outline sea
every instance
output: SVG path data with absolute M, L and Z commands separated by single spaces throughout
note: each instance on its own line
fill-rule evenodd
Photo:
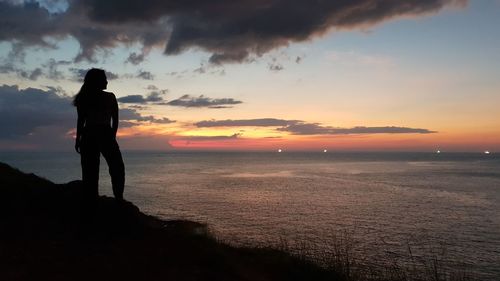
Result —
M 430 269 L 437 263 L 443 270 L 464 271 L 479 276 L 481 280 L 500 280 L 500 153 L 494 153 L 332 152 L 238 152 L 178 151 L 156 152 L 123 151 L 126 173 L 125 198 L 135 204 L 144 212 L 167 220 L 184 219 L 206 223 L 217 238 L 228 243 L 243 246 L 277 247 L 313 257 L 324 258 L 345 248 L 360 259 L 359 263 L 413 266 Z M 79 154 L 67 152 L 0 152 L 0 160 L 25 172 L 34 173 L 57 183 L 64 183 L 81 178 Z M 100 194 L 111 196 L 111 185 L 105 161 L 101 158 Z

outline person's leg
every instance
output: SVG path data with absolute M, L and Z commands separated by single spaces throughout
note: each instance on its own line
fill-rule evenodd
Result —
M 96 144 L 89 140 L 82 142 L 81 153 L 82 178 L 84 186 L 84 194 L 87 200 L 93 200 L 97 199 L 99 195 L 98 192 L 99 168 L 100 160 L 100 153 L 97 144 Z
M 103 146 L 101 152 L 103 156 L 107 162 L 112 182 L 113 194 L 116 199 L 123 199 L 124 186 L 125 182 L 125 169 L 124 164 L 120 150 L 118 145 L 115 139 L 112 139 Z

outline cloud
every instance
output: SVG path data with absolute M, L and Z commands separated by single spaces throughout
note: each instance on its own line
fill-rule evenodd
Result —
M 60 80 L 65 78 L 63 73 L 57 69 L 61 65 L 68 65 L 72 63 L 69 61 L 62 60 L 56 61 L 56 60 L 51 58 L 51 59 L 44 64 L 42 66 L 47 69 L 46 77 L 53 80 Z
M 1 64 L 0 67 L 0 73 L 4 73 L 5 74 L 9 73 L 13 73 L 22 78 L 27 79 L 34 81 L 36 80 L 43 75 L 43 72 L 41 68 L 36 68 L 33 70 L 28 70 L 15 67 L 13 63 L 9 62 L 10 63 Z
M 0 129 L 0 139 L 14 139 L 28 136 L 33 134 L 37 129 L 45 127 L 56 127 L 62 135 L 73 126 L 76 121 L 76 110 L 72 107 L 70 98 L 66 96 L 60 96 L 53 90 L 44 90 L 32 88 L 20 89 L 16 86 L 1 85 L 0 88 Z
M 142 116 L 138 118 L 137 121 L 145 121 L 158 124 L 166 124 L 175 123 L 176 121 L 165 117 L 161 118 L 156 118 L 152 116 Z
M 139 113 L 137 109 L 128 107 L 129 108 L 124 108 L 120 109 L 119 115 L 120 123 L 120 127 L 130 127 L 140 125 L 144 122 L 158 124 L 169 124 L 174 123 L 177 121 L 167 118 L 168 117 L 157 118 L 153 116 L 149 115 L 150 116 L 144 116 Z
M 239 101 L 232 98 L 226 98 L 214 99 L 201 95 L 198 97 L 188 95 L 184 95 L 179 98 L 166 103 L 166 104 L 171 106 L 190 107 L 197 107 L 220 108 L 224 108 L 231 107 L 227 105 L 239 104 L 243 101 Z
M 20 71 L 18 74 L 22 77 L 31 80 L 37 80 L 41 75 L 42 77 L 43 72 L 41 68 L 37 68 L 32 71 Z
M 144 104 L 147 102 L 145 98 L 141 95 L 129 95 L 123 97 L 117 98 L 117 101 L 123 103 L 131 103 Z
M 0 65 L 0 73 L 7 73 L 16 72 L 17 69 L 16 69 L 12 63 L 7 63 Z
M 208 136 L 183 136 L 179 138 L 180 140 L 191 141 L 215 141 L 232 140 L 240 138 L 242 134 L 240 133 L 235 133 L 235 134 L 227 136 L 228 135 Z
M 138 54 L 134 52 L 130 54 L 126 61 L 126 62 L 130 63 L 134 65 L 137 65 L 141 63 L 145 60 L 145 55 L 144 53 Z
M 0 17 L 2 21 L 0 28 L 0 41 L 18 42 L 24 45 L 36 45 L 53 48 L 50 38 L 61 39 L 71 36 L 80 43 L 80 51 L 75 60 L 95 60 L 96 51 L 115 47 L 122 44 L 139 44 L 143 49 L 164 48 L 164 54 L 173 55 L 192 49 L 202 49 L 211 53 L 210 62 L 214 64 L 249 61 L 252 57 L 259 56 L 273 49 L 289 45 L 290 43 L 310 40 L 327 32 L 332 29 L 344 29 L 363 28 L 396 18 L 434 13 L 447 6 L 465 5 L 466 0 L 416 0 L 398 1 L 376 0 L 326 1 L 294 0 L 285 1 L 265 0 L 220 0 L 216 1 L 194 0 L 189 1 L 155 0 L 145 2 L 141 0 L 69 0 L 67 9 L 59 9 L 57 13 L 46 8 L 52 6 L 29 1 L 0 1 Z M 139 62 L 141 54 L 130 57 L 131 62 Z
M 96 51 L 115 47 L 121 44 L 129 44 L 138 43 L 145 46 L 152 46 L 163 43 L 167 37 L 168 31 L 158 20 L 155 24 L 146 23 L 124 24 L 103 24 L 89 18 L 87 12 L 89 8 L 83 0 L 68 1 L 68 8 L 58 13 L 52 13 L 45 7 L 34 1 L 0 1 L 0 18 L 2 18 L 2 25 L 0 25 L 0 41 L 18 42 L 25 47 L 35 45 L 55 49 L 54 40 L 59 40 L 69 37 L 75 38 L 80 43 L 80 52 L 75 58 L 76 63 L 83 60 L 95 62 Z
M 163 101 L 163 95 L 164 95 L 169 91 L 167 90 L 162 90 L 160 91 L 154 91 L 150 92 L 148 96 L 146 97 L 146 101 L 151 102 L 159 102 Z
M 205 74 L 218 75 L 222 76 L 226 74 L 225 69 L 222 65 L 209 64 L 205 62 L 201 62 L 199 67 L 192 70 L 193 73 L 201 75 Z M 183 71 L 182 73 L 172 72 L 167 74 L 167 75 L 176 76 L 179 78 L 183 76 L 182 75 L 187 71 Z
M 426 129 L 391 126 L 375 127 L 370 127 L 360 126 L 349 128 L 340 128 L 328 126 L 324 126 L 318 123 L 310 123 L 299 120 L 290 120 L 270 118 L 260 118 L 262 119 L 218 120 L 211 120 L 201 121 L 194 124 L 197 127 L 244 127 L 248 126 L 253 127 L 277 127 L 276 131 L 288 132 L 295 135 L 336 135 L 359 134 L 410 134 L 408 133 L 425 134 L 435 133 L 437 132 Z
M 154 80 L 154 76 L 151 72 L 147 71 L 139 71 L 136 76 L 138 78 L 140 78 L 146 80 Z
M 69 70 L 73 75 L 73 80 L 83 82 L 85 76 L 89 69 L 79 68 L 70 68 Z M 105 70 L 105 73 L 108 80 L 114 80 L 119 79 L 119 75 L 115 73 L 108 71 Z
M 54 149 L 68 148 L 72 150 L 73 140 L 71 132 L 75 129 L 77 116 L 75 107 L 71 105 L 72 98 L 68 96 L 59 94 L 59 90 L 55 88 L 51 88 L 47 90 L 33 88 L 21 89 L 17 86 L 2 85 L 0 88 L 0 129 L 0 148 L 8 142 L 8 147 L 20 146 L 19 147 L 39 147 Z M 126 108 L 120 110 L 120 127 L 134 126 L 143 122 L 162 124 L 167 124 L 175 122 L 175 121 L 165 117 L 159 118 L 152 116 L 143 116 L 135 109 Z
M 145 97 L 141 95 L 130 95 L 118 98 L 117 99 L 118 102 L 125 103 L 139 104 L 156 103 L 163 102 L 163 95 L 167 93 L 169 91 L 166 89 L 162 90 L 158 90 L 150 92 L 146 97 Z
M 268 64 L 269 70 L 277 72 L 283 70 L 284 68 L 282 64 L 275 62 Z
M 122 108 L 124 109 L 120 109 L 119 116 L 120 120 L 122 120 L 128 122 L 148 122 L 162 124 L 167 124 L 176 122 L 177 121 L 164 117 L 160 118 L 156 118 L 153 116 L 144 116 L 139 113 L 136 109 L 132 108 Z
M 129 108 L 139 110 L 144 110 L 149 108 L 148 106 L 133 104 L 135 105 L 128 105 L 127 108 Z
M 38 67 L 32 70 L 28 70 L 21 67 L 16 63 L 14 58 L 10 57 L 13 54 L 9 54 L 9 57 L 6 61 L 6 62 L 0 65 L 0 73 L 15 73 L 20 77 L 26 79 L 32 80 L 36 80 L 40 77 L 43 76 L 49 79 L 56 80 L 56 81 L 65 78 L 62 72 L 58 70 L 58 66 L 63 65 L 69 64 L 69 62 L 64 60 L 58 61 L 50 59 L 45 63 L 41 65 L 42 68 Z M 24 65 L 24 62 L 20 63 Z M 9 52 L 12 53 L 13 51 Z
M 194 124 L 195 126 L 200 127 L 239 127 L 252 126 L 261 127 L 259 126 L 266 127 L 271 127 L 286 126 L 292 123 L 300 122 L 296 120 L 289 120 L 270 118 L 262 118 L 260 119 L 245 119 L 233 120 L 229 119 L 225 120 L 211 120 L 201 121 Z
M 240 133 L 236 133 L 228 136 L 224 135 L 214 136 L 181 136 L 173 139 L 177 140 L 184 141 L 188 144 L 190 144 L 190 142 L 200 142 L 221 141 L 228 141 L 235 140 L 240 138 L 242 134 Z
M 115 80 L 119 78 L 119 75 L 115 73 L 111 72 L 105 70 L 105 73 L 108 80 Z
M 367 127 L 361 126 L 350 128 L 338 128 L 327 126 L 323 126 L 317 123 L 294 123 L 278 129 L 276 130 L 281 131 L 289 132 L 295 135 L 335 135 L 358 134 L 410 134 L 408 133 L 425 134 L 436 133 L 435 131 L 431 131 L 427 129 L 416 128 L 400 127 L 393 126 L 373 127 Z

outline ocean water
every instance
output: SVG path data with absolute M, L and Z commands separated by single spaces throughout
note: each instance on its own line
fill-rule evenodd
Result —
M 124 152 L 127 177 L 125 197 L 146 212 L 167 219 L 187 219 L 207 223 L 214 234 L 227 242 L 243 245 L 281 245 L 285 240 L 292 249 L 310 249 L 309 254 L 328 253 L 336 236 L 349 235 L 356 251 L 363 255 L 366 263 L 414 262 L 419 259 L 437 258 L 446 266 L 465 269 L 478 275 L 484 280 L 500 280 L 500 158 L 499 154 L 463 153 L 355 153 L 333 152 L 324 153 L 292 152 Z M 59 184 L 80 178 L 79 156 L 75 153 L 44 153 L 2 152 L 0 160 L 27 172 L 33 172 Z M 105 161 L 101 160 L 100 193 L 111 195 L 110 181 Z

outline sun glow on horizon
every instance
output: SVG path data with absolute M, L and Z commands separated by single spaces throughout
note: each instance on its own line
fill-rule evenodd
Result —
M 81 89 L 83 77 L 90 67 L 104 68 L 108 79 L 107 91 L 115 93 L 120 109 L 120 123 L 118 133 L 123 148 L 164 149 L 227 149 L 283 151 L 312 150 L 325 153 L 340 150 L 397 150 L 442 152 L 463 151 L 487 152 L 500 150 L 500 112 L 497 108 L 500 101 L 499 58 L 500 37 L 491 36 L 500 24 L 500 6 L 488 1 L 469 1 L 467 5 L 454 5 L 456 1 L 437 1 L 435 6 L 414 2 L 414 10 L 397 1 L 383 7 L 388 16 L 382 18 L 344 8 L 350 5 L 323 4 L 326 10 L 333 7 L 358 15 L 353 25 L 333 20 L 322 26 L 315 25 L 316 18 L 304 13 L 304 22 L 290 21 L 296 24 L 311 24 L 310 33 L 302 34 L 300 25 L 290 31 L 278 30 L 271 35 L 266 28 L 275 28 L 275 18 L 271 17 L 264 22 L 249 22 L 243 28 L 237 17 L 220 12 L 221 17 L 201 17 L 200 25 L 192 26 L 199 32 L 172 38 L 162 33 L 170 29 L 185 33 L 169 21 L 152 21 L 148 19 L 138 26 L 129 22 L 102 22 L 88 14 L 89 10 L 70 1 L 68 10 L 60 10 L 61 14 L 47 13 L 47 7 L 58 5 L 46 0 L 42 5 L 25 7 L 7 1 L 4 8 L 19 12 L 19 17 L 8 18 L 10 26 L 0 45 L 0 114 L 4 119 L 0 136 L 0 149 L 45 148 L 50 149 L 62 147 L 72 149 L 75 136 L 76 111 L 70 100 Z M 234 4 L 246 15 L 270 16 L 250 2 Z M 51 29 L 45 23 L 55 19 L 70 23 L 71 28 Z M 195 14 L 201 11 L 212 13 L 210 5 L 186 6 L 186 12 Z M 163 46 L 175 42 L 179 44 L 178 52 L 166 54 Z M 84 36 L 75 30 L 84 27 L 97 31 Z M 224 44 L 212 45 L 206 36 L 211 34 Z M 227 33 L 224 24 L 235 23 L 235 33 Z M 29 7 L 39 12 L 40 18 L 30 18 Z M 34 22 L 41 23 L 39 32 L 30 34 Z M 50 41 L 52 48 L 40 48 L 39 43 Z M 152 41 L 151 31 L 160 32 Z M 80 9 L 81 14 L 66 13 Z M 121 10 L 113 10 L 120 19 Z M 167 17 L 171 10 L 161 10 Z M 201 26 L 212 32 L 201 32 Z M 137 8 L 144 9 L 155 2 Z M 85 4 L 101 5 L 94 1 Z

